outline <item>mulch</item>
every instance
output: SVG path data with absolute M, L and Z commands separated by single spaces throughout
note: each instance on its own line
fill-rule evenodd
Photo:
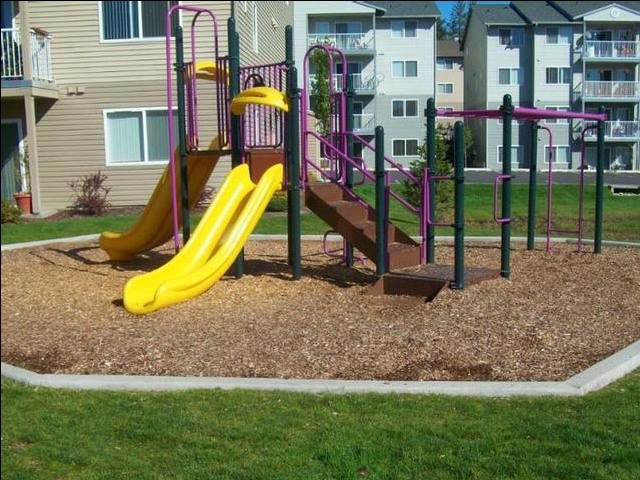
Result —
M 59 244 L 2 252 L 1 360 L 42 373 L 60 373 L 400 380 L 563 380 L 640 339 L 640 249 L 606 248 L 602 255 L 578 254 L 573 246 L 559 244 L 551 256 L 540 250 L 530 252 L 514 243 L 511 279 L 493 279 L 457 291 L 446 289 L 431 303 L 409 296 L 367 296 L 368 287 L 375 281 L 372 263 L 357 264 L 355 269 L 347 269 L 336 259 L 323 255 L 319 242 L 303 242 L 303 279 L 292 281 L 285 242 L 250 241 L 247 246 L 245 275 L 239 280 L 227 276 L 198 298 L 141 317 L 129 313 L 123 307 L 121 293 L 126 279 L 161 266 L 174 255 L 169 243 L 128 263 L 111 262 L 95 243 Z M 478 244 L 467 247 L 466 266 L 500 268 L 500 249 L 495 245 Z M 439 262 L 452 263 L 453 247 L 439 244 L 437 254 Z

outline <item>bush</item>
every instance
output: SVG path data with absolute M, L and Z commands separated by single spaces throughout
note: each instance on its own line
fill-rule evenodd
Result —
M 107 211 L 110 205 L 107 201 L 107 196 L 111 188 L 104 185 L 108 177 L 99 171 L 96 173 L 90 174 L 73 181 L 69 182 L 69 186 L 75 193 L 75 197 L 71 206 L 72 209 L 79 213 L 87 215 L 104 215 Z
M 1 205 L 1 224 L 10 223 L 18 223 L 22 215 L 22 210 L 16 206 L 8 200 L 2 198 Z
M 281 191 L 275 193 L 272 197 L 268 205 L 267 206 L 266 210 L 270 212 L 280 212 L 287 211 L 288 197 L 286 191 Z
M 201 192 L 196 202 L 195 207 L 196 210 L 200 210 L 204 209 L 209 206 L 212 200 L 215 193 L 215 188 L 211 186 L 205 186 Z

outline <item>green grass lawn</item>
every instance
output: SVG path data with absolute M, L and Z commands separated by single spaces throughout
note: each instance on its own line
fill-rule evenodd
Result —
M 65 391 L 26 387 L 7 380 L 2 382 L 2 479 L 361 479 L 635 479 L 640 478 L 640 371 L 602 391 L 580 398 L 545 398 L 481 399 L 434 396 L 384 395 L 322 395 L 244 391 L 201 391 L 174 393 L 130 393 Z
M 100 232 L 107 230 L 124 231 L 134 223 L 137 217 L 133 216 L 100 217 L 71 219 L 53 222 L 45 219 L 27 223 L 2 225 L 1 243 L 6 244 L 54 238 L 61 238 Z M 604 240 L 640 241 L 640 196 L 614 196 L 606 189 L 605 202 Z M 465 187 L 465 199 L 466 235 L 499 235 L 501 229 L 492 219 L 492 185 L 470 184 Z M 577 185 L 556 185 L 554 189 L 554 226 L 561 228 L 575 229 L 577 216 Z M 526 235 L 528 191 L 527 185 L 513 185 L 513 215 L 512 234 L 517 235 Z M 416 235 L 418 231 L 418 219 L 393 200 L 390 215 L 391 219 L 409 234 Z M 255 233 L 286 233 L 286 217 L 264 216 L 256 227 Z M 593 223 L 595 206 L 593 185 L 585 188 L 585 236 L 593 238 Z M 302 218 L 302 234 L 323 234 L 329 227 L 313 213 L 303 213 Z M 546 217 L 546 187 L 540 186 L 537 193 L 537 235 L 544 236 Z M 366 185 L 358 188 L 362 196 L 370 200 L 374 198 L 372 185 Z M 437 235 L 452 235 L 452 229 L 438 228 Z M 437 219 L 447 212 L 437 212 Z M 192 223 L 195 225 L 199 217 L 195 215 Z

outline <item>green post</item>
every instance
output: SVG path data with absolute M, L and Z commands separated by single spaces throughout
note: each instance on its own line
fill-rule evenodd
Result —
M 378 125 L 375 129 L 375 198 L 376 220 L 376 275 L 380 277 L 388 272 L 387 263 L 387 236 L 386 213 L 385 188 L 384 153 L 384 128 Z
M 503 124 L 503 157 L 502 155 L 503 169 L 502 198 L 502 219 L 510 219 L 511 215 L 511 162 L 512 132 L 512 116 L 513 112 L 512 97 L 507 93 L 503 98 L 502 114 Z M 511 225 L 509 220 L 501 224 L 501 276 L 508 279 L 510 275 L 510 251 Z
M 597 144 L 596 184 L 595 226 L 594 245 L 594 254 L 600 254 L 602 250 L 603 218 L 604 175 L 604 151 L 605 125 L 604 121 L 598 121 Z M 604 113 L 604 108 L 600 106 L 600 114 Z
M 353 118 L 354 107 L 353 103 L 355 94 L 353 86 L 353 78 L 351 74 L 347 74 L 346 106 L 346 129 L 349 133 L 353 132 L 354 124 L 354 116 Z M 354 167 L 350 162 L 345 162 L 345 174 L 346 180 L 345 185 L 350 191 L 353 187 Z M 353 245 L 348 240 L 344 240 L 344 251 L 346 266 L 351 267 L 353 266 Z M 354 140 L 352 135 L 345 134 L 347 152 L 346 152 L 349 159 L 353 160 L 354 154 Z
M 453 288 L 458 289 L 464 289 L 464 172 L 465 156 L 464 133 L 464 126 L 462 122 L 456 121 L 454 128 L 454 173 L 455 189 L 454 198 L 455 202 L 454 209 L 454 226 L 455 230 L 454 247 L 454 283 Z
M 228 20 L 229 68 L 229 93 L 231 100 L 240 93 L 240 77 L 239 36 L 236 30 L 235 19 L 231 16 Z M 234 168 L 242 163 L 241 124 L 241 118 L 236 115 L 231 115 L 231 166 Z M 243 276 L 244 260 L 244 250 L 241 250 L 232 267 L 234 272 L 235 278 L 239 279 Z
M 536 209 L 536 204 L 537 172 L 537 154 L 538 132 L 539 126 L 535 123 L 532 122 L 531 129 L 531 140 L 529 174 L 529 186 L 528 209 L 527 247 L 528 250 L 535 250 Z
M 430 175 L 434 174 L 436 170 L 436 133 L 435 129 L 436 121 L 436 112 L 435 101 L 432 97 L 427 100 L 427 107 L 425 111 L 427 134 L 426 141 L 427 153 L 427 167 Z M 435 263 L 435 227 L 427 223 L 426 229 L 427 235 L 427 263 Z M 435 219 L 435 180 L 430 177 L 429 184 L 429 218 Z
M 186 114 L 184 78 L 185 65 L 184 64 L 183 41 L 183 31 L 182 27 L 178 26 L 175 33 L 176 49 L 176 61 L 175 68 L 177 75 L 177 89 L 176 93 L 177 97 L 178 113 L 178 134 L 179 144 L 181 201 L 183 245 L 188 242 L 190 235 L 189 196 L 188 185 L 188 163 L 186 141 Z

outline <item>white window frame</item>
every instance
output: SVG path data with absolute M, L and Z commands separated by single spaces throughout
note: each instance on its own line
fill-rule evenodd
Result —
M 103 109 L 103 130 L 105 150 L 105 165 L 108 167 L 138 167 L 146 165 L 150 165 L 154 166 L 161 165 L 166 165 L 171 159 L 148 161 L 149 152 L 148 150 L 147 123 L 146 112 L 155 111 L 169 112 L 166 107 L 132 107 L 130 108 L 123 108 Z M 142 112 L 143 146 L 143 160 L 138 162 L 114 162 L 110 160 L 109 144 L 108 113 L 118 113 L 119 112 Z M 178 111 L 177 107 L 173 108 L 174 116 L 174 122 L 178 121 L 177 117 Z
M 418 20 L 390 20 L 390 38 L 418 38 Z M 406 26 L 407 22 L 415 22 L 415 36 L 406 36 L 407 27 Z M 402 23 L 402 27 L 400 30 L 402 34 L 398 36 L 394 35 L 394 24 L 399 24 Z
M 545 69 L 545 84 L 548 85 L 570 85 L 571 83 L 571 77 L 572 73 L 571 71 L 571 67 L 561 66 L 546 66 Z M 559 82 L 557 83 L 548 83 L 547 80 L 547 73 L 549 69 L 554 69 L 558 70 L 558 78 Z M 561 80 L 560 76 L 561 78 L 560 72 L 564 70 L 568 70 L 569 71 L 568 76 L 569 74 L 569 78 L 567 83 L 562 83 Z
M 545 45 L 565 46 L 573 44 L 571 38 L 572 36 L 572 31 L 570 27 L 558 25 L 559 26 L 549 26 L 545 27 Z M 549 42 L 549 38 L 548 31 L 550 28 L 554 28 L 558 30 L 558 42 Z M 564 33 L 568 33 L 569 41 L 565 43 L 560 41 L 561 37 L 561 33 L 564 29 Z
M 418 78 L 419 74 L 418 67 L 418 61 L 416 60 L 393 60 L 392 63 L 392 78 Z M 407 70 L 406 65 L 406 64 L 410 62 L 414 62 L 416 65 L 416 76 L 410 76 L 410 77 L 406 75 Z M 395 63 L 400 63 L 400 61 L 403 65 L 403 75 L 401 76 L 396 76 L 394 73 L 394 69 L 393 67 Z
M 438 57 L 436 61 L 436 64 L 437 70 L 441 71 L 452 70 L 454 69 L 454 61 L 452 57 Z M 448 60 L 451 66 L 449 68 L 447 63 L 443 67 L 439 62 L 444 61 Z
M 502 164 L 502 156 L 500 153 L 500 149 L 504 146 L 502 145 L 498 145 L 496 146 L 497 150 L 497 162 L 498 164 Z M 519 152 L 523 152 L 522 155 L 522 160 L 524 160 L 524 152 L 519 144 L 512 144 L 511 147 L 512 149 L 517 148 Z M 511 165 L 518 164 L 518 165 L 521 163 L 517 157 L 515 162 L 513 159 L 513 154 L 512 156 L 512 160 Z M 516 156 L 518 157 L 521 155 L 519 154 Z
M 454 84 L 451 82 L 441 82 L 436 84 L 436 93 L 439 95 L 453 95 L 454 93 Z M 440 92 L 440 91 L 439 87 L 442 85 L 443 86 L 447 85 L 451 85 L 451 92 Z
M 406 155 L 407 149 L 407 141 L 416 141 L 417 149 L 419 149 L 420 145 L 420 140 L 416 138 L 392 138 L 391 142 L 392 152 L 392 156 L 395 158 L 414 158 L 419 156 L 418 150 L 415 155 Z M 403 155 L 395 155 L 394 150 L 394 142 L 403 140 L 404 144 L 404 148 L 405 154 Z
M 570 162 L 571 150 L 569 145 L 553 145 L 554 152 L 553 155 L 553 165 L 568 165 Z M 557 162 L 557 156 L 558 148 L 566 148 L 568 153 L 566 162 Z M 544 145 L 544 163 L 548 165 L 549 163 L 549 145 Z
M 392 99 L 392 107 L 391 111 L 392 115 L 391 115 L 392 118 L 417 118 L 419 115 L 419 103 L 418 99 Z M 403 115 L 399 116 L 393 115 L 394 110 L 393 105 L 394 102 L 403 102 Z M 416 115 L 409 116 L 406 114 L 407 108 L 407 102 L 416 102 Z
M 518 67 L 505 67 L 503 68 L 498 68 L 498 80 L 497 84 L 501 86 L 519 86 L 521 85 L 520 81 L 522 77 L 522 68 Z M 500 83 L 500 70 L 509 70 L 509 83 L 507 84 Z M 516 83 L 513 82 L 513 71 L 517 71 L 517 78 L 518 82 Z
M 543 109 L 558 112 L 569 112 L 571 108 L 567 105 L 551 105 L 549 106 L 545 106 Z M 569 119 L 563 118 L 555 118 L 553 119 L 546 119 L 544 120 L 546 124 L 559 125 L 569 125 Z M 558 110 L 560 109 L 567 109 L 565 110 Z
M 121 39 L 104 39 L 104 28 L 102 10 L 102 0 L 98 2 L 99 38 L 99 43 L 108 43 L 106 44 L 117 43 L 142 42 L 154 42 L 165 41 L 166 37 L 166 34 L 160 37 L 140 37 Z M 142 16 L 141 11 L 138 11 L 138 29 L 141 35 L 142 33 Z M 178 25 L 183 27 L 183 21 L 182 10 L 178 10 Z M 178 5 L 182 5 L 182 1 L 178 1 Z M 141 9 L 141 1 L 137 4 Z
M 522 28 L 514 27 L 506 27 L 504 28 L 498 28 L 498 37 L 499 45 L 509 47 L 519 47 L 523 46 L 524 42 L 524 31 Z M 508 43 L 502 43 L 502 36 L 500 33 L 501 30 L 509 30 L 509 39 Z M 522 41 L 519 43 L 514 43 L 514 34 L 515 30 L 520 32 L 520 37 Z

